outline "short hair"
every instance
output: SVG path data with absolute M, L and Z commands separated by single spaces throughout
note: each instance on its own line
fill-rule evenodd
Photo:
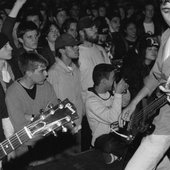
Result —
M 17 37 L 19 38 L 23 38 L 23 36 L 26 32 L 36 30 L 38 34 L 39 30 L 38 32 L 38 26 L 37 28 L 36 24 L 31 21 L 24 21 L 20 23 L 17 30 Z
M 43 37 L 43 38 L 47 37 L 47 36 L 50 31 L 51 26 L 54 25 L 58 30 L 60 33 L 60 28 L 59 27 L 56 23 L 52 21 L 49 21 L 45 23 L 44 28 L 43 28 L 41 33 Z
M 40 21 L 42 22 L 43 20 L 43 18 L 41 14 L 40 10 L 32 8 L 31 9 L 27 9 L 24 13 L 23 20 L 25 20 L 26 22 L 27 18 L 27 17 L 32 16 L 38 16 Z
M 93 71 L 92 77 L 94 84 L 94 86 L 98 86 L 100 83 L 102 79 L 109 79 L 110 73 L 113 71 L 115 71 L 116 74 L 116 67 L 114 65 L 110 64 L 107 64 L 104 63 L 96 65 Z
M 67 32 L 69 30 L 71 23 L 78 23 L 78 21 L 76 19 L 72 18 L 68 18 L 68 20 L 67 18 L 63 24 L 62 28 L 63 32 Z
M 19 56 L 18 61 L 19 68 L 23 75 L 27 72 L 25 71 L 35 71 L 33 70 L 37 69 L 38 65 L 41 64 L 47 67 L 48 65 L 48 61 L 41 55 L 35 52 L 27 52 L 23 53 L 23 54 Z

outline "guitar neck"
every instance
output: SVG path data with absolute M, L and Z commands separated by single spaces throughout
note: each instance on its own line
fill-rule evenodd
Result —
M 156 99 L 147 106 L 146 107 L 142 109 L 143 115 L 148 117 L 148 118 L 152 117 L 155 113 L 153 112 L 155 111 L 163 106 L 167 103 L 167 96 L 166 95 L 162 95 L 162 96 Z
M 1 159 L 6 155 L 7 155 L 16 149 L 24 143 L 30 139 L 30 138 L 26 130 L 26 128 L 23 128 L 23 129 L 19 131 L 13 135 L 9 138 L 0 143 L 0 159 Z
M 153 101 L 148 105 L 142 109 L 138 112 L 132 115 L 132 118 L 130 122 L 129 121 L 128 130 L 138 131 L 137 130 L 136 128 L 134 128 L 134 124 L 136 126 L 140 121 L 141 123 L 144 119 L 148 119 L 150 118 L 156 114 L 155 111 L 163 106 L 167 103 L 167 97 L 166 95 L 162 95 L 162 96 L 158 98 Z

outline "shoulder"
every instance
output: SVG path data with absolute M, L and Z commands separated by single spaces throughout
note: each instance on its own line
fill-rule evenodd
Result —
M 163 33 L 161 37 L 163 39 L 164 39 L 168 36 L 170 36 L 170 28 L 167 28 Z
M 17 93 L 16 89 L 17 90 L 20 89 L 19 85 L 17 81 L 14 81 L 9 87 L 6 92 L 7 94 L 10 93 Z
M 86 105 L 91 105 L 93 102 L 98 101 L 99 101 L 99 97 L 94 93 L 91 91 L 86 91 L 85 101 Z
M 14 81 L 9 87 L 6 92 L 6 98 L 8 98 L 13 99 L 11 98 L 16 99 L 16 97 L 20 96 L 21 93 L 22 95 L 23 90 L 22 92 L 22 88 L 17 81 Z
M 52 83 L 50 83 L 46 80 L 43 85 L 42 88 L 45 88 L 46 90 L 50 89 L 49 90 L 53 89 L 52 85 L 50 84 Z

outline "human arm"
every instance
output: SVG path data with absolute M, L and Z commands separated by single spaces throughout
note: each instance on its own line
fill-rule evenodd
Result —
M 90 116 L 94 117 L 97 121 L 105 124 L 109 124 L 113 122 L 118 121 L 118 117 L 121 112 L 122 106 L 122 94 L 128 87 L 127 83 L 122 79 L 116 84 L 114 84 L 114 96 L 107 100 L 106 101 L 99 97 L 95 95 L 91 97 L 87 97 L 86 106 L 86 110 L 89 115 Z M 109 102 L 111 103 L 108 103 Z
M 10 43 L 12 47 L 12 48 L 16 49 L 17 48 L 14 42 L 13 37 L 13 29 L 16 22 L 16 18 L 20 10 L 26 1 L 27 0 L 17 0 L 14 4 L 14 5 L 6 19 L 3 24 L 2 30 L 2 34 L 3 32 L 9 39 Z
M 50 69 L 48 72 L 48 79 L 47 77 L 48 82 L 52 85 L 55 92 L 56 96 L 59 96 L 59 84 L 58 86 L 59 82 L 58 83 L 59 76 L 58 78 L 59 74 L 58 76 L 57 71 L 53 70 Z
M 15 1 L 14 5 L 9 14 L 9 17 L 16 18 L 19 12 L 22 7 L 26 2 L 28 0 L 16 0 L 16 3 Z
M 139 102 L 150 93 L 150 90 L 145 86 L 144 86 L 137 95 L 131 102 L 122 112 L 119 118 L 119 126 L 122 127 L 123 127 L 125 122 L 130 120 L 130 118 L 136 107 Z

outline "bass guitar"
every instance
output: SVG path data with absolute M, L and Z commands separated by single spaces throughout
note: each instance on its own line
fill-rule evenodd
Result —
M 112 132 L 119 136 L 128 143 L 130 143 L 135 139 L 137 135 L 146 133 L 149 130 L 147 129 L 152 129 L 153 126 L 152 125 L 150 122 L 151 118 L 155 117 L 157 114 L 156 110 L 159 109 L 167 103 L 168 103 L 167 98 L 168 97 L 164 94 L 154 100 L 145 107 L 137 112 L 135 111 L 133 112 L 130 120 L 127 126 L 126 130 L 121 130 L 115 131 L 113 128 Z
M 0 143 L 0 159 L 2 159 L 2 158 L 10 153 L 29 140 L 37 136 L 45 136 L 50 133 L 53 132 L 55 135 L 55 131 L 60 130 L 58 129 L 63 129 L 63 131 L 67 131 L 65 125 L 71 122 L 74 126 L 74 124 L 73 120 L 78 119 L 78 115 L 74 106 L 68 99 L 65 99 L 65 100 L 61 102 L 57 105 L 48 109 L 48 110 L 42 113 L 37 117 L 35 117 L 33 121 L 22 129 L 13 135 L 9 138 Z

